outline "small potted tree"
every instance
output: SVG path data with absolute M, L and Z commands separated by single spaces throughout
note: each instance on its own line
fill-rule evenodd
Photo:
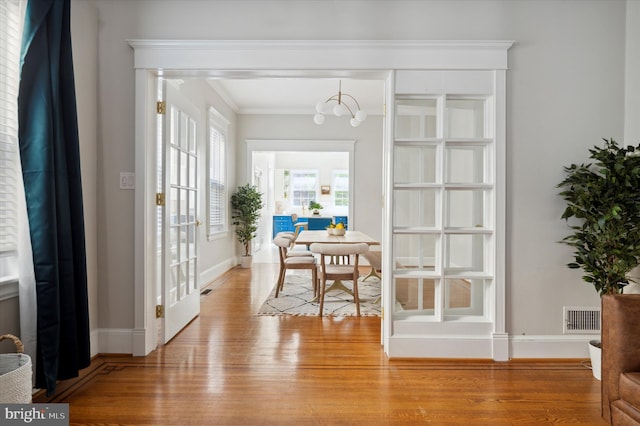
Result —
M 561 241 L 574 248 L 574 261 L 567 264 L 568 268 L 584 270 L 582 279 L 593 286 L 600 296 L 622 293 L 622 289 L 629 284 L 629 272 L 637 266 L 640 255 L 640 146 L 621 147 L 613 139 L 605 140 L 604 148 L 596 146 L 589 150 L 591 163 L 565 166 L 566 178 L 557 186 L 563 190 L 559 193 L 568 204 L 562 216 L 568 223 L 572 233 Z M 595 378 L 601 377 L 595 367 L 599 365 L 599 359 L 592 363 Z M 594 353 L 593 346 L 599 346 L 599 341 L 590 341 L 590 351 Z
M 256 237 L 257 225 L 262 207 L 262 193 L 258 191 L 256 187 L 249 184 L 239 187 L 231 197 L 231 203 L 232 223 L 235 227 L 235 232 L 237 239 L 244 247 L 245 252 L 240 259 L 240 265 L 245 268 L 250 267 L 252 262 L 251 251 L 251 242 Z

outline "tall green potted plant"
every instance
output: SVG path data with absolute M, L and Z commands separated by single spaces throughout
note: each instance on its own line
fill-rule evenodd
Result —
M 621 292 L 622 287 L 628 283 L 628 273 L 637 266 L 640 255 L 640 146 L 621 147 L 613 140 L 605 140 L 604 148 L 596 146 L 588 151 L 593 162 L 565 167 L 566 178 L 557 186 L 563 190 L 560 194 L 568 204 L 561 218 L 566 219 L 572 232 L 561 241 L 574 248 L 575 260 L 566 266 L 575 269 L 582 268 L 584 272 L 582 279 L 591 284 L 600 295 Z
M 256 236 L 258 221 L 260 217 L 260 211 L 263 205 L 262 200 L 262 193 L 258 191 L 256 187 L 249 184 L 237 188 L 236 192 L 231 195 L 231 203 L 232 223 L 235 227 L 235 232 L 237 239 L 244 247 L 245 253 L 241 258 L 240 263 L 242 267 L 249 267 L 251 264 L 251 242 Z
M 559 193 L 567 203 L 562 218 L 566 220 L 572 232 L 561 241 L 574 249 L 574 261 L 567 264 L 569 268 L 583 270 L 582 279 L 593 286 L 599 295 L 622 293 L 623 287 L 629 283 L 629 272 L 637 266 L 640 255 L 640 145 L 623 147 L 618 145 L 613 139 L 604 139 L 604 147 L 595 146 L 589 150 L 591 162 L 565 167 L 566 177 L 557 186 L 563 190 Z M 601 378 L 596 368 L 599 363 L 599 358 L 592 362 L 595 378 Z M 599 342 L 591 341 L 590 351 L 594 351 L 593 346 L 598 346 Z

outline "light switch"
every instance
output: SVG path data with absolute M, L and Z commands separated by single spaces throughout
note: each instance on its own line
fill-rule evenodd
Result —
M 134 189 L 135 187 L 135 176 L 133 172 L 120 172 L 120 189 Z

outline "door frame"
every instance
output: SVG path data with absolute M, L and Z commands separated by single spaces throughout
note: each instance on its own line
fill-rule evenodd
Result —
M 343 40 L 127 40 L 134 51 L 135 87 L 135 154 L 134 249 L 134 326 L 132 338 L 132 351 L 134 356 L 145 356 L 157 347 L 157 337 L 155 327 L 155 258 L 154 252 L 155 206 L 148 201 L 155 198 L 154 172 L 155 132 L 155 84 L 159 73 L 165 76 L 218 77 L 342 77 L 387 79 L 392 70 L 507 69 L 507 51 L 514 41 L 483 41 Z M 501 338 L 505 340 L 504 255 L 504 205 L 500 211 L 500 229 L 496 229 L 497 253 L 502 255 L 496 273 L 499 297 L 495 299 L 496 328 Z M 383 217 L 383 245 L 388 244 L 391 235 Z M 499 200 L 504 201 L 504 195 L 499 195 Z

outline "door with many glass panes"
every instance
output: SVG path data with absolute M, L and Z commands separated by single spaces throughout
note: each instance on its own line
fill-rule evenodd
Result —
M 460 90 L 425 94 L 395 93 L 392 151 L 392 201 L 391 224 L 393 305 L 389 305 L 393 312 L 394 333 L 407 333 L 419 329 L 428 333 L 447 332 L 455 333 L 454 328 L 447 328 L 448 324 L 475 323 L 468 333 L 490 334 L 492 317 L 491 306 L 494 278 L 495 242 L 495 187 L 494 174 L 495 140 L 493 132 L 494 109 L 492 87 L 490 81 L 467 94 Z M 417 322 L 421 321 L 422 326 L 412 328 Z
M 182 95 L 174 83 L 168 82 L 166 86 L 166 106 L 164 152 L 164 172 L 161 178 L 164 184 L 165 203 L 163 209 L 164 214 L 161 231 L 163 241 L 162 284 L 162 305 L 164 309 L 161 322 L 163 343 L 167 342 L 194 318 L 200 313 L 200 300 L 197 267 L 197 243 L 199 222 L 197 205 L 198 195 L 198 123 L 199 111 Z

